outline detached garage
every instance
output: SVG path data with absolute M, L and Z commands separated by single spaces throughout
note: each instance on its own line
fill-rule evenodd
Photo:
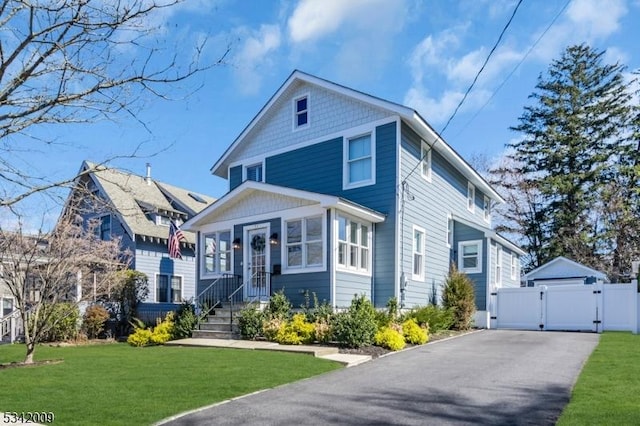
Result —
M 567 285 L 609 283 L 609 279 L 603 272 L 593 269 L 562 256 L 560 256 L 533 270 L 521 277 L 521 287 L 529 287 Z

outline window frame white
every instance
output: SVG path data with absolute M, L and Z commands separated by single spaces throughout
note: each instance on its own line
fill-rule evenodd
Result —
M 421 175 L 426 181 L 431 182 L 432 180 L 432 150 L 430 146 L 423 140 L 421 141 L 420 160 Z
M 226 274 L 234 274 L 234 256 L 233 241 L 234 237 L 232 229 L 222 229 L 214 231 L 202 233 L 200 239 L 200 274 L 202 278 L 216 278 Z M 214 235 L 215 243 L 215 252 L 213 255 L 213 260 L 214 270 L 212 271 L 207 270 L 207 259 L 209 256 L 209 252 L 207 248 L 207 240 Z M 229 233 L 229 246 L 228 250 L 220 250 L 220 234 Z M 228 253 L 228 263 L 231 268 L 227 271 L 221 271 L 220 266 L 221 253 Z
M 282 274 L 321 272 L 326 270 L 327 235 L 326 226 L 326 213 L 315 214 L 288 218 L 283 218 L 281 222 L 282 237 L 281 242 L 282 250 L 281 254 L 282 264 Z M 309 244 L 321 243 L 322 263 L 309 265 L 307 262 Z M 321 223 L 321 240 L 308 240 L 307 229 L 309 219 L 319 219 Z M 301 221 L 300 231 L 301 237 L 299 242 L 288 243 L 288 223 Z M 298 245 L 301 247 L 301 266 L 289 266 L 288 247 Z
M 514 253 L 510 253 L 510 276 L 513 281 L 517 278 L 517 268 L 516 257 Z
M 445 236 L 447 247 L 450 248 L 453 246 L 454 236 L 454 221 L 452 216 L 448 214 L 447 219 L 447 228 Z
M 310 127 L 310 97 L 309 93 L 306 93 L 296 97 L 292 101 L 292 113 L 293 111 L 292 127 L 293 131 L 304 129 Z M 306 99 L 306 109 L 298 111 L 298 102 L 303 99 Z M 298 117 L 302 114 L 306 114 L 306 123 L 298 126 Z
M 426 244 L 426 233 L 425 229 L 415 225 L 412 228 L 412 279 L 415 281 L 424 281 L 425 276 Z M 420 258 L 419 272 L 420 273 L 416 274 L 416 259 L 418 255 Z M 416 247 L 417 235 L 420 235 L 420 247 Z
M 179 275 L 159 272 L 155 273 L 154 292 L 154 301 L 157 303 L 180 303 L 185 299 L 183 298 L 184 292 L 184 275 Z M 167 277 L 166 301 L 159 301 L 159 280 L 160 276 Z M 176 301 L 171 300 L 173 299 L 172 283 L 174 278 L 178 278 L 180 281 L 180 300 Z
M 373 228 L 371 223 L 338 211 L 335 216 L 335 260 L 336 270 L 367 276 L 372 276 L 372 256 Z M 345 227 L 345 239 L 340 239 L 340 219 L 346 220 Z M 351 241 L 351 226 L 355 223 L 357 227 L 356 234 L 356 242 Z M 355 267 L 351 265 L 351 253 L 354 248 L 357 254 L 356 259 L 357 259 Z M 340 263 L 340 252 L 341 246 L 345 247 L 344 254 L 344 263 Z M 367 245 L 363 245 L 362 229 L 363 225 L 367 228 L 365 241 Z M 366 251 L 366 267 L 362 268 L 363 251 Z
M 475 186 L 470 182 L 468 182 L 467 189 L 467 210 L 471 212 L 475 212 Z
M 260 167 L 261 179 L 262 180 L 253 180 L 251 181 L 260 182 L 265 182 L 265 161 L 263 160 L 261 161 L 253 162 L 246 165 L 243 165 L 242 170 L 242 181 L 244 182 L 248 180 L 248 174 L 249 176 L 248 170 L 251 168 Z
M 503 270 L 502 266 L 503 258 L 503 251 L 501 246 L 497 244 L 496 249 L 496 260 L 494 272 L 494 283 L 499 287 L 502 283 L 502 274 Z
M 352 189 L 376 184 L 376 133 L 375 128 L 367 131 L 345 136 L 343 138 L 343 190 Z M 350 164 L 356 161 L 361 161 L 369 157 L 371 163 L 370 168 L 370 177 L 367 179 L 354 182 L 350 182 Z M 355 159 L 349 159 L 349 152 L 350 142 L 352 141 L 369 135 L 370 153 L 368 157 L 362 157 Z
M 485 221 L 485 222 L 490 223 L 491 221 L 491 200 L 488 196 L 484 195 L 483 200 L 483 217 Z
M 468 241 L 460 241 L 458 244 L 458 270 L 469 274 L 473 274 L 482 273 L 483 244 L 483 240 L 470 240 Z M 464 268 L 464 247 L 476 245 L 478 249 L 477 252 L 477 266 L 472 268 Z

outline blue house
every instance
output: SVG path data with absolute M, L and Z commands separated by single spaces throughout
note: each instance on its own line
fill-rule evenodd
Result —
M 76 185 L 68 198 L 66 209 L 73 207 L 85 221 L 98 220 L 100 224 L 98 231 L 101 239 L 121 238 L 122 250 L 129 250 L 132 256 L 130 268 L 143 273 L 147 276 L 150 290 L 148 297 L 139 309 L 139 316 L 153 318 L 175 308 L 177 303 L 194 298 L 196 282 L 195 271 L 195 233 L 184 232 L 185 239 L 181 244 L 181 258 L 171 258 L 168 253 L 169 224 L 172 219 L 179 225 L 195 215 L 213 202 L 214 198 L 153 180 L 151 176 L 151 167 L 147 163 L 146 176 L 141 176 L 113 168 L 101 166 L 85 161 L 81 167 Z
M 182 228 L 197 233 L 197 270 L 198 294 L 228 285 L 229 279 L 239 279 L 242 285 L 233 291 L 246 300 L 260 299 L 282 289 L 296 307 L 303 303 L 306 291 L 336 307 L 347 307 L 355 294 L 364 294 L 382 308 L 394 296 L 405 308 L 428 304 L 430 300 L 438 299 L 452 261 L 474 281 L 477 307 L 476 325 L 489 326 L 491 294 L 497 287 L 519 286 L 520 257 L 524 252 L 491 229 L 491 206 L 505 201 L 462 157 L 453 150 L 415 110 L 295 70 L 212 167 L 212 174 L 228 180 L 229 192 L 186 222 Z

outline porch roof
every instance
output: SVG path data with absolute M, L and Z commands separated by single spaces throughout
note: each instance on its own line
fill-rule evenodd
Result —
M 272 213 L 276 214 L 284 210 L 300 207 L 311 206 L 318 206 L 324 208 L 335 208 L 364 220 L 374 223 L 385 221 L 385 215 L 341 197 L 252 181 L 246 181 L 220 198 L 182 225 L 182 229 L 188 231 L 198 231 L 200 227 L 215 222 L 245 218 L 255 215 Z

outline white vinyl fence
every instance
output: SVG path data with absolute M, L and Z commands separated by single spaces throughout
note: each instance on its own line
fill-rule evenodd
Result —
M 640 326 L 640 319 L 638 315 L 638 306 L 640 302 L 640 295 L 637 291 L 637 284 L 605 284 L 527 287 L 523 288 L 507 288 L 499 289 L 496 294 L 495 311 L 492 315 L 492 326 L 499 328 L 535 330 L 555 330 L 600 332 L 606 330 L 630 331 L 637 333 Z

